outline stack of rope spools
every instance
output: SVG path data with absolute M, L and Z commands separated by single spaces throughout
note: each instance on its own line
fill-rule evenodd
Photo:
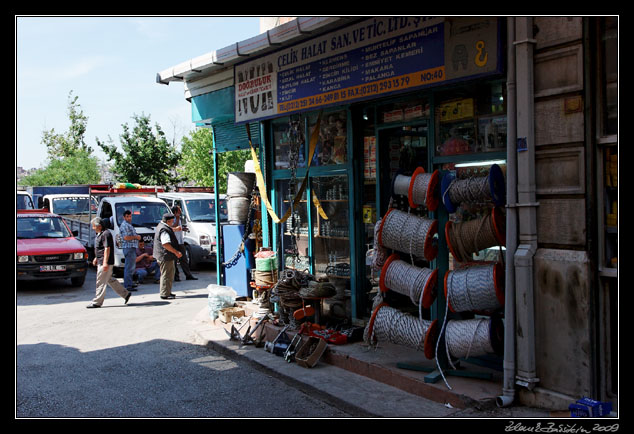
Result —
M 504 305 L 504 269 L 500 261 L 474 261 L 473 256 L 483 250 L 497 246 L 501 248 L 505 243 L 504 217 L 500 207 L 505 201 L 504 176 L 499 165 L 494 165 L 482 176 L 464 176 L 459 178 L 452 174 L 445 175 L 441 181 L 442 199 L 447 210 L 452 214 L 457 212 L 460 206 L 483 206 L 485 210 L 484 214 L 475 218 L 458 222 L 448 221 L 445 227 L 445 237 L 449 251 L 459 266 L 446 272 L 443 280 L 446 303 L 445 317 L 439 336 L 439 343 L 445 341 L 443 350 L 450 367 L 455 368 L 452 359 L 474 357 L 494 353 L 500 353 L 503 339 L 503 326 L 501 320 L 496 315 Z M 448 319 L 449 312 L 474 314 L 481 316 L 468 319 Z M 436 353 L 437 361 L 439 348 L 437 344 Z
M 230 224 L 243 224 L 247 222 L 249 214 L 252 193 L 255 185 L 256 179 L 255 173 L 247 172 L 232 172 L 228 173 L 227 184 L 227 194 L 228 220 Z
M 365 341 L 372 345 L 382 340 L 423 351 L 427 358 L 433 358 L 433 350 L 437 337 L 437 322 L 424 320 L 422 316 L 422 308 L 428 309 L 435 299 L 438 271 L 419 266 L 421 261 L 431 262 L 436 256 L 438 251 L 436 237 L 438 229 L 438 221 L 419 214 L 437 209 L 439 201 L 439 176 L 438 171 L 428 174 L 419 166 L 410 177 L 399 172 L 395 175 L 392 184 L 392 197 L 407 197 L 408 212 L 396 208 L 391 200 L 389 210 L 377 223 L 375 227 L 374 257 L 372 263 L 373 268 L 381 270 L 380 283 L 380 295 L 376 298 L 372 316 L 365 330 L 364 337 Z M 389 290 L 409 297 L 412 302 L 420 308 L 418 317 L 388 306 L 383 300 Z

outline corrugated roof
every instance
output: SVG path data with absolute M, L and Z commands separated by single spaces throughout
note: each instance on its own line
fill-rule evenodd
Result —
M 156 79 L 157 83 L 168 85 L 171 81 L 191 81 L 209 77 L 251 56 L 259 56 L 325 32 L 351 19 L 344 17 L 299 17 L 251 38 L 237 42 L 228 46 L 193 58 L 157 73 Z

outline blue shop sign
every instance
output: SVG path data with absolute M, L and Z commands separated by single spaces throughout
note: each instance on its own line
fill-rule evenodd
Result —
M 270 54 L 238 65 L 234 66 L 235 100 L 235 120 L 237 124 L 372 98 L 465 79 L 501 72 L 499 18 L 473 17 L 375 17 Z

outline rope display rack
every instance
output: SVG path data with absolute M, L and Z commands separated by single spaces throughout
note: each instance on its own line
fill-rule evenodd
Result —
M 504 329 L 501 315 L 504 305 L 504 269 L 500 261 L 473 261 L 473 255 L 484 249 L 495 247 L 505 245 L 504 216 L 500 208 L 505 202 L 505 184 L 503 172 L 499 166 L 495 164 L 490 167 L 486 176 L 473 176 L 461 179 L 450 173 L 446 174 L 441 181 L 441 192 L 443 204 L 449 213 L 456 213 L 458 206 L 485 204 L 489 210 L 483 217 L 457 223 L 448 221 L 445 226 L 445 238 L 449 252 L 460 265 L 456 269 L 446 271 L 443 279 L 444 293 L 446 305 L 445 314 L 436 344 L 435 356 L 438 369 L 424 381 L 435 382 L 442 378 L 449 389 L 452 389 L 444 375 L 476 377 L 489 379 L 493 376 L 487 372 L 471 372 L 459 369 L 455 361 L 464 360 L 490 367 L 486 363 L 476 362 L 478 358 L 502 354 Z M 467 314 L 474 318 L 462 319 L 463 314 Z M 449 318 L 450 313 L 454 316 L 458 314 L 458 319 Z
M 424 261 L 428 266 L 438 253 L 437 241 L 438 221 L 427 214 L 436 210 L 440 202 L 439 189 L 439 171 L 427 174 L 422 167 L 418 167 L 410 176 L 398 171 L 392 179 L 390 204 L 386 213 L 375 225 L 375 256 L 371 265 L 380 272 L 379 288 L 380 292 L 375 301 L 376 306 L 364 331 L 364 339 L 369 345 L 374 346 L 383 341 L 405 346 L 423 352 L 426 358 L 433 359 L 438 336 L 438 320 L 423 320 L 422 310 L 430 307 L 436 298 L 439 271 L 419 264 Z M 419 308 L 418 316 L 403 312 L 385 302 L 391 292 L 408 296 L 410 301 Z

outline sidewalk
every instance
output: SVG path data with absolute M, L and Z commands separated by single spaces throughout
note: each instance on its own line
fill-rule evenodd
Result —
M 242 345 L 234 340 L 230 340 L 226 331 L 232 327 L 218 320 L 212 321 L 205 306 L 194 319 L 194 332 L 197 342 L 226 356 L 240 359 L 267 373 L 295 386 L 314 396 L 318 396 L 358 417 L 423 418 L 473 418 L 477 417 L 496 418 L 545 418 L 566 416 L 539 409 L 516 406 L 500 409 L 495 404 L 495 397 L 501 393 L 501 373 L 469 364 L 467 369 L 477 372 L 491 372 L 492 380 L 446 376 L 451 391 L 441 378 L 437 383 L 425 383 L 424 378 L 430 373 L 396 367 L 397 362 L 435 368 L 435 361 L 427 359 L 419 352 L 391 344 L 381 344 L 375 349 L 369 349 L 363 342 L 329 346 L 320 360 L 313 368 L 305 368 L 252 345 Z M 266 338 L 277 335 L 279 328 L 267 323 Z M 241 330 L 241 335 L 245 334 L 247 326 Z

